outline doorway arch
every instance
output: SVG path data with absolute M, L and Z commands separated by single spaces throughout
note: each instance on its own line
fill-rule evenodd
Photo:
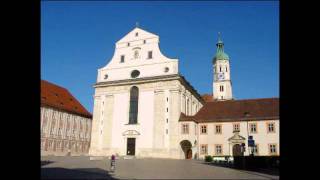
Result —
M 192 159 L 192 145 L 190 141 L 188 140 L 184 140 L 180 142 L 181 147 L 184 153 L 185 159 Z
M 242 156 L 245 154 L 242 152 L 242 148 L 240 144 L 237 144 L 233 145 L 233 149 L 232 147 L 233 151 L 233 156 Z

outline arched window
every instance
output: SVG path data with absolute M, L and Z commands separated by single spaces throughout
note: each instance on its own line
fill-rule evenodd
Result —
M 130 91 L 130 101 L 129 118 L 129 124 L 135 124 L 137 123 L 138 107 L 139 90 L 136 86 L 133 86 Z

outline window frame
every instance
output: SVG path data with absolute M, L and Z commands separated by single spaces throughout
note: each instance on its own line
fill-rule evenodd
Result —
M 189 134 L 189 124 L 187 123 L 183 123 L 182 126 L 182 133 L 180 134 Z M 186 132 L 184 127 L 184 125 L 186 128 Z
M 200 125 L 200 134 L 207 134 L 208 130 L 207 132 L 208 128 L 207 130 L 207 125 Z M 203 127 L 205 127 L 205 132 L 203 132 Z
M 215 134 L 222 134 L 222 124 L 215 124 Z M 217 132 L 217 126 L 220 126 L 220 132 Z
M 124 63 L 125 61 L 125 55 L 121 55 L 120 58 L 120 63 Z
M 257 122 L 251 122 L 253 123 L 249 123 L 249 128 L 250 132 L 249 130 L 250 134 L 257 134 L 258 132 L 258 126 Z M 255 124 L 255 132 L 252 131 L 251 125 L 252 125 Z
M 148 51 L 148 54 L 147 59 L 153 59 L 153 51 Z M 151 55 L 151 56 L 150 57 L 150 55 Z
M 139 88 L 137 86 L 133 86 L 130 88 L 130 92 L 129 107 L 129 115 L 128 124 L 138 124 L 138 120 L 139 104 Z M 136 94 L 133 94 L 134 93 Z
M 215 155 L 218 156 L 222 156 L 223 154 L 223 144 L 215 144 Z M 220 148 L 221 152 L 219 153 L 217 153 L 217 147 L 219 147 L 220 145 Z
M 269 143 L 268 145 L 268 149 L 269 155 L 272 155 L 270 156 L 274 155 L 278 155 L 277 144 L 275 143 Z M 271 152 L 271 146 L 275 146 L 275 152 Z
M 233 123 L 233 132 L 237 131 L 235 128 L 237 124 L 238 126 L 238 132 L 240 132 L 240 123 Z
M 201 144 L 200 147 L 200 154 L 203 155 L 207 155 L 208 153 L 208 144 Z M 203 152 L 203 147 L 205 147 L 205 152 Z
M 267 133 L 276 133 L 275 122 L 266 122 L 266 127 L 267 125 L 266 129 L 267 127 Z M 273 126 L 273 131 L 269 131 L 269 125 L 272 124 Z

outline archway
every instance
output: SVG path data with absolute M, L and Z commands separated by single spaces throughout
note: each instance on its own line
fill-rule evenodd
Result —
M 191 142 L 187 140 L 184 140 L 180 142 L 180 144 L 185 156 L 185 159 L 191 159 L 192 157 L 192 146 Z
M 243 156 L 244 155 L 241 149 L 242 149 L 241 145 L 239 144 L 235 144 L 233 147 L 233 156 Z

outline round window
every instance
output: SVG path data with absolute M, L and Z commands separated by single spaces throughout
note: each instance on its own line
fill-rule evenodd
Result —
M 108 77 L 107 73 L 106 75 L 105 73 L 104 79 L 107 79 Z
M 164 72 L 168 72 L 169 70 L 169 68 L 167 67 L 165 67 Z
M 140 74 L 141 73 L 137 70 L 133 70 L 131 74 L 131 77 L 134 78 L 138 77 Z

